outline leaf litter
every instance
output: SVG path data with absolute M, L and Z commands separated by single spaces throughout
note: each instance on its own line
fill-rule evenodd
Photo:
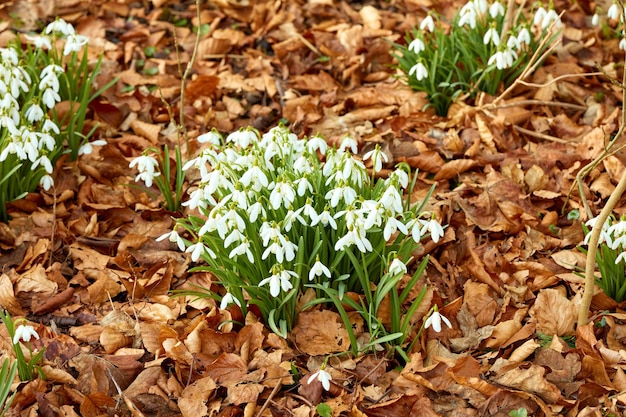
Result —
M 12 31 L 32 30 L 60 15 L 90 39 L 90 53 L 105 55 L 99 86 L 118 76 L 118 83 L 90 106 L 91 125 L 109 144 L 55 171 L 56 190 L 32 194 L 10 205 L 11 222 L 0 225 L 0 304 L 14 316 L 24 316 L 34 324 L 46 348 L 44 371 L 47 379 L 18 384 L 12 412 L 31 415 L 238 416 L 311 415 L 323 401 L 335 416 L 454 416 L 505 415 L 523 407 L 532 415 L 622 415 L 626 406 L 626 317 L 622 307 L 597 291 L 591 314 L 602 326 L 574 325 L 583 282 L 573 271 L 582 261 L 576 247 L 584 238 L 580 224 L 567 218 L 567 212 L 578 209 L 585 221 L 583 201 L 573 189 L 578 171 L 604 150 L 608 138 L 617 131 L 621 93 L 601 72 L 620 78 L 618 41 L 602 39 L 599 30 L 585 23 L 592 12 L 588 2 L 555 1 L 556 9 L 564 12 L 564 43 L 524 84 L 490 107 L 490 97 L 454 104 L 445 119 L 424 108 L 428 101 L 394 77 L 389 41 L 397 41 L 432 7 L 445 14 L 460 2 L 401 1 L 211 1 L 202 5 L 201 23 L 210 25 L 199 41 L 197 64 L 185 88 L 185 108 L 179 113 L 181 86 L 178 65 L 190 61 L 196 37 L 190 25 L 198 26 L 194 1 L 44 1 L 29 10 L 19 1 L 0 4 L 1 43 L 10 40 Z M 403 162 L 420 171 L 415 198 L 423 197 L 431 184 L 436 187 L 429 205 L 449 225 L 441 241 L 422 248 L 432 256 L 424 276 L 430 288 L 413 321 L 416 327 L 430 306 L 436 304 L 454 326 L 439 333 L 427 328 L 416 344 L 406 366 L 380 355 L 330 357 L 327 369 L 333 378 L 329 392 L 317 380 L 308 381 L 327 355 L 348 350 L 350 341 L 337 312 L 322 309 L 303 312 L 288 341 L 268 332 L 253 313 L 244 318 L 235 306 L 222 311 L 211 298 L 171 297 L 170 290 L 216 286 L 209 273 L 189 273 L 190 259 L 168 243 L 153 240 L 170 229 L 172 216 L 152 196 L 159 190 L 135 187 L 128 162 L 149 146 L 177 143 L 172 117 L 185 125 L 191 138 L 209 130 L 232 131 L 248 124 L 264 131 L 284 118 L 299 135 L 321 134 L 333 145 L 347 133 L 356 138 L 364 152 L 379 143 L 393 164 Z M 600 211 L 625 167 L 623 151 L 604 161 L 587 175 L 581 189 L 594 214 Z M 2 328 L 2 351 L 11 351 L 6 329 Z M 362 323 L 353 318 L 357 338 L 362 335 Z M 198 152 L 198 145 L 191 140 L 188 152 Z

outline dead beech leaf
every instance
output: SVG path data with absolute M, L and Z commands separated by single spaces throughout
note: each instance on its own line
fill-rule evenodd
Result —
M 497 153 L 496 145 L 494 140 L 494 136 L 489 127 L 486 116 L 478 112 L 475 117 L 476 125 L 477 125 L 481 141 L 485 146 L 490 153 Z
M 323 355 L 335 352 L 341 352 L 349 349 L 350 344 L 348 335 L 338 314 L 329 310 L 314 311 L 306 311 L 299 314 L 297 323 L 292 332 L 292 336 L 300 350 L 312 356 Z
M 161 130 L 161 126 L 149 123 L 144 122 L 139 120 L 134 120 L 130 125 L 130 126 L 134 133 L 147 139 L 151 142 L 152 145 L 158 145 L 158 137 Z
M 208 408 L 206 403 L 217 387 L 217 385 L 211 377 L 206 377 L 195 381 L 183 390 L 178 400 L 178 405 L 183 417 L 195 417 L 207 415 Z
M 438 152 L 432 151 L 424 151 L 416 155 L 404 157 L 398 157 L 397 160 L 399 162 L 405 162 L 409 164 L 412 168 L 416 168 L 422 171 L 433 173 L 439 172 L 445 164 L 445 160 L 440 156 Z
M 597 178 L 596 178 L 590 186 L 591 190 L 597 193 L 603 198 L 608 198 L 615 190 L 615 186 L 613 185 L 609 176 L 606 172 L 604 172 Z
M 561 396 L 561 392 L 559 388 L 546 380 L 545 376 L 546 370 L 542 366 L 530 365 L 530 367 L 508 369 L 501 374 L 496 375 L 492 380 L 496 383 L 507 387 L 517 389 L 526 392 L 530 392 L 536 394 L 545 401 L 550 404 L 557 402 Z
M 476 161 L 469 159 L 455 159 L 444 164 L 435 175 L 434 179 L 439 180 L 450 179 L 472 168 L 476 165 Z
M 575 304 L 556 289 L 548 288 L 540 291 L 530 311 L 530 315 L 537 320 L 537 331 L 544 334 L 562 336 L 575 334 L 574 328 L 577 318 L 577 309 Z
M 465 292 L 463 302 L 467 306 L 468 310 L 476 319 L 476 323 L 479 328 L 493 323 L 494 318 L 499 307 L 496 299 L 492 291 L 487 284 L 482 283 L 478 283 L 471 281 L 467 281 L 464 287 Z
M 572 250 L 564 250 L 551 254 L 550 257 L 560 266 L 565 268 L 569 270 L 573 270 L 579 267 L 584 268 L 586 260 L 586 255 L 580 251 L 574 249 Z
M 12 282 L 7 274 L 2 273 L 0 276 L 0 305 L 4 308 L 13 316 L 23 316 L 24 312 L 15 296 Z
M 542 190 L 548 185 L 549 179 L 542 168 L 537 165 L 533 165 L 524 175 L 524 180 L 530 192 Z
M 225 403 L 229 404 L 238 405 L 256 402 L 259 396 L 265 388 L 264 385 L 256 383 L 244 383 L 232 382 L 227 384 L 227 395 Z
M 532 354 L 535 350 L 541 346 L 541 345 L 532 339 L 525 342 L 511 353 L 510 358 L 509 356 L 509 361 L 514 362 L 522 362 Z

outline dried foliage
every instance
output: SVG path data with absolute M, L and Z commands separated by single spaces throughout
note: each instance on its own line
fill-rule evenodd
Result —
M 105 53 L 98 86 L 118 77 L 118 83 L 90 105 L 88 129 L 99 123 L 95 135 L 109 143 L 74 163 L 62 160 L 55 171 L 55 187 L 9 204 L 10 222 L 0 224 L 0 305 L 15 317 L 27 317 L 40 336 L 32 348 L 46 346 L 43 371 L 47 377 L 18 385 L 12 413 L 23 415 L 226 416 L 312 415 L 323 401 L 334 415 L 377 416 L 504 416 L 523 407 L 533 416 L 622 415 L 626 406 L 626 313 L 598 290 L 593 299 L 590 324 L 576 326 L 576 313 L 582 290 L 582 278 L 574 272 L 585 263 L 576 247 L 585 239 L 579 222 L 567 218 L 568 211 L 578 209 L 586 221 L 582 198 L 573 190 L 578 170 L 602 152 L 617 130 L 623 93 L 608 77 L 621 78 L 623 54 L 616 39 L 607 39 L 590 21 L 594 5 L 587 1 L 554 1 L 562 15 L 564 43 L 532 75 L 502 98 L 479 95 L 475 101 L 454 103 L 446 119 L 424 110 L 425 97 L 396 80 L 388 41 L 401 42 L 405 33 L 433 7 L 445 16 L 461 4 L 457 1 L 400 0 L 355 2 L 337 1 L 253 1 L 211 0 L 203 2 L 198 23 L 194 1 L 28 0 L 1 3 L 0 44 L 6 43 L 16 31 L 35 30 L 60 15 L 90 39 L 93 60 Z M 248 125 L 264 130 L 284 119 L 298 135 L 323 134 L 333 145 L 347 133 L 358 139 L 362 154 L 378 143 L 393 163 L 404 161 L 420 171 L 413 198 L 421 201 L 434 183 L 436 188 L 428 208 L 448 225 L 444 238 L 418 249 L 431 257 L 424 277 L 430 288 L 413 319 L 416 330 L 432 304 L 453 323 L 451 328 L 424 330 L 406 365 L 381 356 L 330 357 L 326 369 L 333 378 L 327 392 L 312 375 L 322 364 L 325 355 L 347 349 L 345 329 L 334 311 L 321 309 L 304 313 L 288 341 L 266 331 L 253 310 L 244 318 L 234 305 L 223 311 L 211 299 L 171 298 L 169 290 L 216 286 L 211 275 L 188 272 L 191 260 L 168 242 L 153 239 L 169 231 L 174 222 L 151 190 L 133 186 L 136 173 L 127 164 L 147 148 L 178 144 L 178 131 L 170 118 L 184 124 L 191 140 L 183 143 L 183 154 L 194 154 L 202 146 L 192 139 L 214 127 L 226 133 Z M 590 171 L 581 188 L 593 214 L 599 212 L 624 170 L 624 153 L 620 151 Z M 201 26 L 198 60 L 185 87 L 184 120 L 180 120 L 181 66 L 190 61 L 195 39 L 193 26 Z M 0 326 L 2 352 L 12 351 L 5 328 Z M 362 332 L 363 324 L 354 318 L 354 333 Z M 618 215 L 626 213 L 623 202 L 615 209 Z

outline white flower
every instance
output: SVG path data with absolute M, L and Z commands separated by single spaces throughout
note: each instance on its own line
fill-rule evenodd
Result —
M 348 149 L 350 149 L 352 154 L 357 154 L 358 152 L 358 144 L 356 140 L 350 136 L 346 135 L 342 140 L 340 146 L 339 145 L 339 150 L 344 152 Z
M 318 277 L 324 275 L 328 278 L 331 278 L 331 274 L 329 269 L 321 262 L 320 262 L 318 258 L 315 263 L 311 268 L 310 272 L 309 273 L 309 281 L 313 281 L 315 277 Z
M 245 148 L 249 147 L 252 142 L 258 141 L 258 137 L 255 131 L 249 128 L 250 129 L 236 131 L 227 136 L 226 142 L 231 142 L 240 147 Z
M 488 7 L 487 0 L 474 0 L 474 4 L 476 9 L 481 15 L 486 13 L 488 9 Z
M 500 43 L 500 37 L 497 31 L 494 27 L 491 27 L 485 34 L 483 38 L 483 41 L 485 45 L 492 43 L 497 47 Z
M 38 340 L 40 338 L 38 334 L 35 330 L 33 326 L 29 325 L 19 325 L 15 331 L 13 339 L 13 343 L 14 345 L 18 344 L 20 340 L 26 342 L 30 342 L 31 338 L 33 337 Z
M 80 52 L 84 46 L 88 43 L 88 38 L 85 36 L 76 34 L 72 34 L 67 37 L 63 52 L 63 55 L 66 56 L 73 52 Z
M 319 223 L 320 223 L 325 227 L 328 225 L 330 225 L 332 229 L 337 230 L 337 224 L 333 216 L 329 211 L 325 209 L 325 210 L 320 213 L 316 219 L 312 219 L 311 226 L 315 226 Z
M 238 306 L 241 307 L 241 305 L 240 301 L 236 298 L 229 292 L 223 296 L 221 301 L 220 304 L 220 309 L 224 310 L 228 307 L 227 306 L 233 303 L 234 303 Z
M 505 15 L 505 11 L 504 7 L 501 3 L 496 1 L 489 7 L 489 13 L 492 18 L 495 19 L 500 15 Z
M 407 235 L 408 231 L 405 225 L 399 220 L 392 216 L 388 216 L 386 224 L 384 228 L 383 235 L 385 241 L 389 241 L 392 234 L 399 230 L 404 234 Z
M 229 254 L 229 258 L 233 258 L 236 256 L 246 254 L 247 258 L 250 263 L 254 263 L 254 257 L 250 249 L 250 242 L 245 236 L 241 241 L 240 245 L 234 248 Z
M 415 74 L 416 81 L 420 81 L 424 79 L 428 78 L 428 71 L 424 64 L 421 62 L 419 62 L 409 69 L 409 77 Z
M 324 369 L 320 369 L 314 373 L 308 378 L 307 383 L 308 384 L 310 384 L 317 379 L 322 385 L 322 386 L 327 392 L 330 388 L 330 381 L 332 380 L 332 376 L 326 371 Z
M 395 257 L 389 267 L 389 272 L 392 276 L 396 276 L 400 274 L 402 274 L 403 275 L 407 273 L 407 266 L 400 259 L 396 258 Z
M 106 140 L 96 140 L 92 142 L 87 142 L 80 146 L 79 150 L 78 151 L 78 155 L 87 155 L 92 153 L 93 151 L 93 146 L 103 146 L 107 144 Z
M 45 32 L 47 34 L 55 33 L 59 32 L 65 36 L 74 35 L 75 31 L 72 25 L 67 23 L 66 21 L 58 17 L 56 20 L 47 25 Z
M 46 119 L 41 129 L 41 132 L 46 133 L 54 132 L 55 133 L 59 135 L 60 131 L 56 123 L 49 119 Z M 95 142 L 93 143 L 97 142 L 99 141 L 93 141 Z
M 258 192 L 265 188 L 269 185 L 267 176 L 259 166 L 256 164 L 252 166 L 241 176 L 240 181 L 245 187 L 250 187 L 254 191 Z
M 303 177 L 295 181 L 294 183 L 297 187 L 297 193 L 300 197 L 304 196 L 308 189 L 309 193 L 313 194 L 313 187 L 306 176 Z
M 49 88 L 44 91 L 44 92 L 42 96 L 42 101 L 46 106 L 46 107 L 50 109 L 54 107 L 56 102 L 60 102 L 61 101 L 61 97 L 60 96 L 57 92 L 50 88 Z
M 527 27 L 523 27 L 518 34 L 517 37 L 518 44 L 521 46 L 523 44 L 530 45 L 530 41 L 531 41 L 530 37 L 530 33 Z
M 592 16 L 591 23 L 593 26 L 597 26 L 599 23 L 600 18 L 597 12 Z
M 621 39 L 619 43 L 619 49 L 626 51 L 626 38 L 624 33 L 622 33 L 622 35 Z
M 546 14 L 543 20 L 541 25 L 542 29 L 547 29 L 554 21 L 554 23 L 556 27 L 560 27 L 562 23 L 559 16 L 554 9 L 550 9 Z
M 216 146 L 220 146 L 221 144 L 222 136 L 214 129 L 210 131 L 200 135 L 195 139 L 200 143 L 208 143 L 212 144 Z
M 394 214 L 403 213 L 402 198 L 398 190 L 394 186 L 389 186 L 385 191 L 381 197 L 379 202 L 383 208 L 390 211 Z
M 431 238 L 436 244 L 440 238 L 444 235 L 444 231 L 442 226 L 433 218 L 427 221 L 420 219 L 421 224 L 422 222 L 421 235 L 427 234 L 425 233 L 430 232 Z
M 257 201 L 257 202 L 250 206 L 247 210 L 250 222 L 255 223 L 259 216 L 260 215 L 264 218 L 267 216 L 266 211 L 263 204 L 262 205 L 261 201 Z
M 543 22 L 547 14 L 547 12 L 543 7 L 539 7 L 536 11 L 534 16 L 533 23 L 534 25 L 538 26 L 542 25 Z
M 157 241 L 161 241 L 167 239 L 172 243 L 176 243 L 180 251 L 185 251 L 185 244 L 183 240 L 176 231 L 171 231 L 160 236 L 155 240 Z
M 620 9 L 617 3 L 613 3 L 609 8 L 607 12 L 607 17 L 614 20 L 619 20 L 621 13 Z
M 422 31 L 426 29 L 430 32 L 434 32 L 434 21 L 432 17 L 432 15 L 428 15 L 427 17 L 423 19 L 420 25 L 420 30 L 422 30 Z
M 205 246 L 202 242 L 198 242 L 191 245 L 184 251 L 187 253 L 191 253 L 191 258 L 193 262 L 197 262 L 204 253 L 209 253 L 213 259 L 216 257 L 215 253 L 209 248 Z
M 368 152 L 363 156 L 363 160 L 367 160 L 371 158 L 373 162 L 373 166 L 374 172 L 379 172 L 382 168 L 383 162 L 388 162 L 388 157 L 386 153 L 382 152 L 378 144 L 374 149 Z
M 40 180 L 40 184 L 45 191 L 47 191 L 54 185 L 54 181 L 52 177 L 49 175 L 43 175 Z
M 290 262 L 295 258 L 295 254 L 297 250 L 297 245 L 287 240 L 283 237 L 282 239 L 278 238 L 274 238 L 272 242 L 265 250 L 262 255 L 262 260 L 266 260 L 270 253 L 274 254 L 278 263 L 282 263 L 284 259 Z
M 347 247 L 354 245 L 363 253 L 372 252 L 373 250 L 371 243 L 367 238 L 365 229 L 361 227 L 356 226 L 348 229 L 350 230 L 341 238 L 336 242 L 335 246 L 335 250 L 338 251 L 343 250 Z
M 259 286 L 263 286 L 269 283 L 270 289 L 270 293 L 273 297 L 277 297 L 280 293 L 281 287 L 284 293 L 293 288 L 293 286 L 290 281 L 290 277 L 297 277 L 297 275 L 294 271 L 283 270 L 281 272 L 275 273 L 259 282 Z
M 51 49 L 51 38 L 48 36 L 33 36 L 25 35 L 26 39 L 30 41 L 34 44 L 36 48 L 41 49 Z
M 151 187 L 153 182 L 154 178 L 161 174 L 157 171 L 159 165 L 158 161 L 154 157 L 146 155 L 142 155 L 135 158 L 130 162 L 129 167 L 132 168 L 136 166 L 139 172 L 135 179 L 135 181 L 143 180 L 147 187 Z
M 466 24 L 469 25 L 471 29 L 475 29 L 476 27 L 477 14 L 475 9 L 471 8 L 466 9 L 465 13 L 462 12 L 465 7 L 461 10 L 461 16 L 458 23 L 458 26 L 461 27 L 465 26 Z M 472 3 L 468 3 L 468 5 L 470 4 Z
M 432 313 L 428 318 L 425 323 L 425 328 L 429 328 L 432 325 L 434 331 L 438 333 L 442 330 L 441 324 L 442 320 L 449 328 L 452 328 L 451 322 L 444 316 L 439 313 L 436 307 Z
M 425 45 L 423 41 L 419 38 L 415 38 L 409 45 L 408 49 L 416 54 L 418 54 L 425 49 Z
M 295 199 L 296 195 L 292 185 L 287 182 L 278 182 L 274 186 L 269 198 L 272 206 L 274 210 L 278 210 L 282 205 L 286 208 L 292 205 Z
M 321 153 L 319 154 L 325 155 L 328 148 L 328 144 L 327 143 L 322 137 L 318 136 L 314 136 L 307 141 L 307 148 L 311 153 L 318 151 Z

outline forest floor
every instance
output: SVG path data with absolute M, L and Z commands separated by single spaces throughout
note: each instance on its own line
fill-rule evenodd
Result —
M 489 96 L 456 103 L 445 118 L 423 109 L 428 100 L 395 77 L 390 40 L 397 42 L 432 9 L 449 16 L 462 5 L 458 0 L 285 1 L 203 0 L 199 26 L 194 1 L 146 0 L 50 0 L 1 2 L 0 45 L 17 31 L 38 30 L 59 15 L 88 37 L 93 58 L 104 54 L 99 86 L 118 76 L 118 82 L 90 105 L 91 125 L 99 123 L 95 136 L 108 142 L 76 162 L 62 161 L 55 171 L 55 188 L 10 204 L 11 221 L 0 224 L 0 304 L 15 317 L 27 317 L 41 337 L 32 347 L 46 346 L 43 378 L 16 384 L 17 394 L 10 415 L 75 416 L 310 416 L 323 401 L 335 416 L 505 416 L 523 408 L 531 415 L 603 416 L 623 414 L 626 407 L 626 312 L 598 289 L 594 297 L 588 325 L 576 324 L 583 282 L 575 267 L 584 267 L 585 255 L 576 247 L 584 242 L 583 222 L 599 212 L 624 171 L 625 155 L 618 153 L 598 164 L 582 182 L 583 200 L 576 185 L 576 174 L 603 151 L 607 142 L 619 129 L 623 89 L 608 77 L 621 78 L 624 55 L 615 39 L 604 39 L 600 29 L 589 24 L 593 11 L 587 1 L 554 1 L 563 21 L 562 42 L 540 68 L 493 107 Z M 358 140 L 362 153 L 377 143 L 392 159 L 386 168 L 403 161 L 419 171 L 418 194 L 422 196 L 435 184 L 429 207 L 446 226 L 445 237 L 422 248 L 431 258 L 422 279 L 429 287 L 420 315 L 436 304 L 453 325 L 437 333 L 431 328 L 423 332 L 407 363 L 383 355 L 339 356 L 330 361 L 331 389 L 327 391 L 306 376 L 318 369 L 326 354 L 337 353 L 346 339 L 337 314 L 331 310 L 281 340 L 252 317 L 229 331 L 219 327 L 224 315 L 214 301 L 172 297 L 170 291 L 210 282 L 206 274 L 188 272 L 192 261 L 168 241 L 154 241 L 173 227 L 172 214 L 161 208 L 162 201 L 136 183 L 129 162 L 149 147 L 178 144 L 178 133 L 170 118 L 183 123 L 192 139 L 214 127 L 225 134 L 249 125 L 263 131 L 283 121 L 300 137 L 319 133 L 334 145 L 347 133 Z M 185 89 L 183 120 L 179 120 L 182 73 L 194 50 L 192 25 L 203 29 L 196 60 Z M 11 352 L 11 343 L 3 326 L 0 351 Z M 615 214 L 626 214 L 626 205 L 618 204 Z M 196 152 L 199 145 L 191 139 L 189 151 Z M 578 209 L 578 221 L 567 215 Z

